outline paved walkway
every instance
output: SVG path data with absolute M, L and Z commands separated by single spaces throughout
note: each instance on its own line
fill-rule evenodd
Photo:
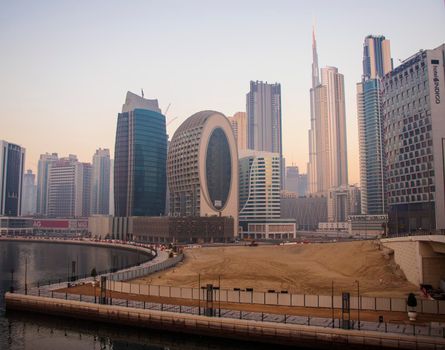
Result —
M 334 317 L 332 315 L 332 309 L 326 308 L 318 308 L 265 305 L 257 304 L 231 303 L 214 301 L 213 306 L 215 315 L 227 318 L 246 319 L 261 321 L 312 325 L 313 326 L 332 327 L 334 318 L 334 327 L 339 329 L 341 318 L 341 309 L 334 309 Z M 409 321 L 405 312 L 378 311 L 362 311 L 360 313 L 360 329 L 367 330 L 385 332 L 436 336 L 441 337 L 445 336 L 445 315 L 418 314 L 417 322 Z M 131 307 L 196 314 L 204 314 L 205 302 L 197 300 L 151 296 L 111 291 L 107 291 L 107 297 L 111 299 L 112 304 Z M 100 287 L 93 287 L 91 283 L 68 288 L 62 288 L 52 292 L 60 297 L 64 297 L 82 301 L 87 297 L 93 301 L 98 299 L 100 292 Z M 354 330 L 358 328 L 358 312 L 354 310 L 350 313 L 351 325 Z M 380 316 L 384 317 L 384 323 L 378 322 Z

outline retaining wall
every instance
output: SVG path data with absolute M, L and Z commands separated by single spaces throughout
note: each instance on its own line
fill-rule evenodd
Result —
M 125 325 L 204 335 L 265 342 L 278 344 L 295 345 L 311 347 L 315 346 L 319 349 L 337 347 L 353 349 L 395 348 L 402 349 L 445 349 L 445 339 L 432 337 L 414 336 L 366 331 L 334 329 L 319 327 L 245 320 L 228 319 L 150 310 L 135 309 L 117 306 L 95 304 L 82 302 L 8 293 L 5 296 L 7 309 L 30 311 L 47 314 L 114 323 Z

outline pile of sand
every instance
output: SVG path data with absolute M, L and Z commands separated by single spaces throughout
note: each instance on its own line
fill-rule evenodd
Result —
M 349 291 L 354 294 L 357 287 L 355 280 L 360 281 L 360 295 L 367 296 L 405 297 L 408 293 L 419 289 L 414 285 L 409 283 L 391 259 L 384 256 L 375 243 L 370 241 L 277 246 L 260 246 L 256 247 L 242 246 L 186 249 L 184 262 L 172 269 L 135 280 L 139 283 L 188 287 L 198 287 L 198 273 L 201 279 L 201 285 L 212 283 L 217 286 L 220 275 L 222 289 L 243 288 L 252 288 L 256 291 L 265 291 L 272 289 L 279 291 L 286 290 L 291 293 L 331 295 L 331 282 L 334 281 L 334 293 L 338 295 L 343 291 Z

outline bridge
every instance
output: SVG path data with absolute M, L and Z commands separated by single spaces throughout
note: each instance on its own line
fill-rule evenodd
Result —
M 382 245 L 392 250 L 395 261 L 400 267 L 409 281 L 417 285 L 422 284 L 430 284 L 435 288 L 439 288 L 441 280 L 445 280 L 445 235 L 423 235 L 419 236 L 409 236 L 381 239 Z

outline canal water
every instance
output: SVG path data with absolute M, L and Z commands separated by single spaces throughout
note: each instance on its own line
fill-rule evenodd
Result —
M 110 349 L 132 349 L 139 350 L 170 349 L 192 349 L 196 350 L 209 349 L 286 349 L 275 346 L 252 343 L 143 329 L 138 329 L 50 316 L 19 312 L 5 312 L 3 292 L 10 290 L 12 278 L 14 288 L 23 288 L 25 281 L 25 268 L 27 285 L 41 281 L 65 279 L 73 272 L 73 262 L 75 262 L 75 274 L 89 274 L 94 267 L 98 271 L 134 265 L 149 259 L 145 255 L 129 250 L 70 244 L 19 242 L 0 241 L 0 350 L 14 350 L 25 349 L 40 350 L 61 349 L 65 350 Z

